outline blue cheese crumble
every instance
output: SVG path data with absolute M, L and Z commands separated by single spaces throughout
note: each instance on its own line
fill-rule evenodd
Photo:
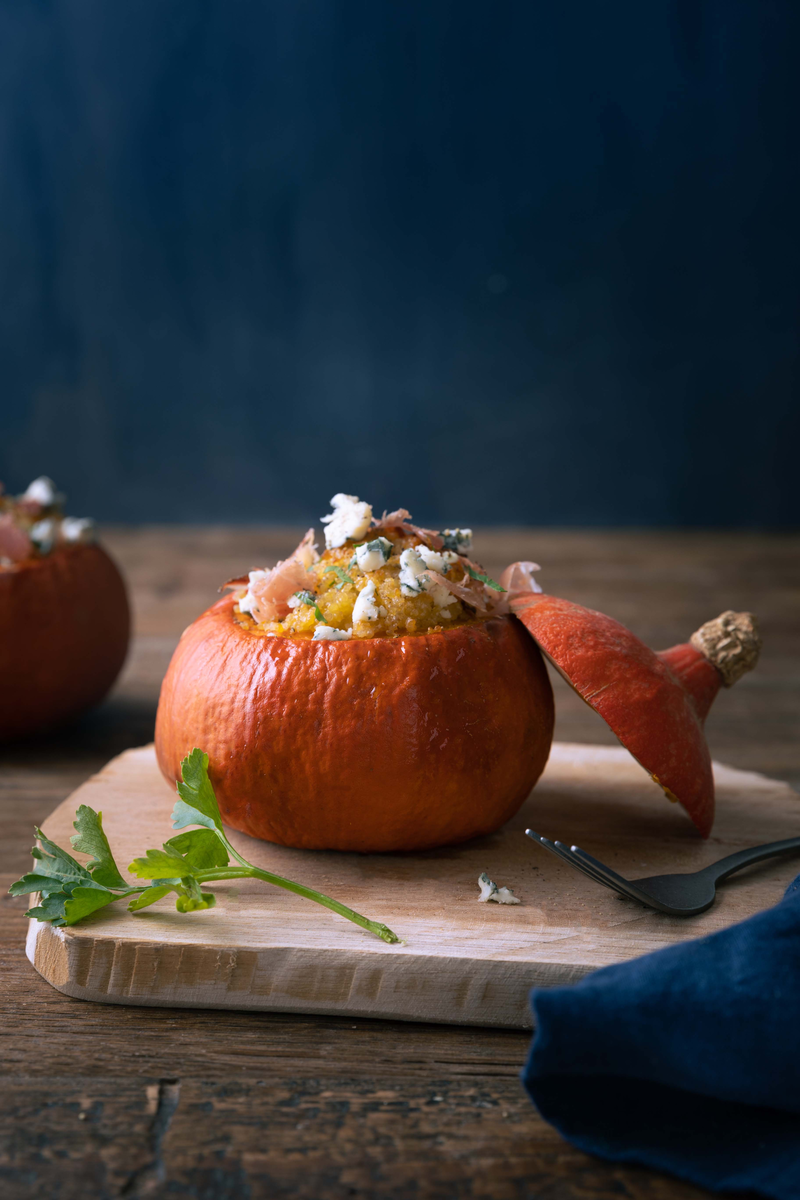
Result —
M 369 542 L 356 546 L 354 555 L 350 565 L 356 566 L 364 573 L 374 571 L 385 565 L 392 553 L 392 543 L 384 537 L 380 537 Z
M 354 625 L 362 621 L 375 621 L 387 615 L 386 609 L 375 602 L 375 584 L 374 580 L 369 580 L 359 593 L 353 609 L 352 620 Z
M 327 549 L 335 549 L 343 546 L 348 539 L 355 540 L 364 537 L 372 521 L 372 507 L 355 496 L 341 493 L 336 493 L 330 502 L 334 512 L 320 519 L 325 526 L 325 540 Z
M 495 903 L 516 905 L 521 903 L 520 899 L 516 897 L 511 889 L 507 887 L 499 887 L 489 878 L 487 872 L 482 872 L 478 879 L 480 891 L 478 902 L 487 902 L 491 901 Z
M 434 570 L 441 574 L 448 569 L 449 563 L 442 554 L 422 546 L 405 549 L 400 556 L 400 582 L 401 594 L 407 597 L 419 595 L 424 591 L 430 595 L 442 615 L 446 617 L 450 615 L 446 610 L 456 603 L 456 597 L 443 585 L 429 578 L 425 571 Z
M 95 540 L 96 532 L 95 522 L 90 518 L 65 517 L 61 522 L 60 529 L 60 535 L 66 542 L 75 543 L 88 543 Z
M 444 542 L 444 549 L 460 554 L 463 554 L 471 548 L 473 532 L 471 528 L 459 529 L 443 529 L 440 535 Z
M 352 635 L 351 631 L 347 630 L 342 630 L 326 625 L 317 625 L 314 631 L 313 640 L 326 641 L 341 641 L 350 640 Z
M 442 574 L 446 573 L 450 566 L 457 562 L 459 557 L 457 553 L 447 550 L 439 551 L 433 550 L 424 545 L 418 545 L 415 549 L 424 562 L 427 568 Z
M 51 552 L 55 544 L 57 533 L 57 522 L 49 517 L 36 522 L 29 531 L 29 537 L 41 554 L 45 555 Z
M 66 497 L 59 493 L 53 480 L 46 476 L 41 476 L 31 482 L 24 493 L 18 498 L 22 501 L 35 503 L 45 507 L 49 507 L 63 503 Z
M 408 597 L 419 595 L 424 589 L 423 585 L 419 578 L 426 571 L 426 564 L 416 548 L 407 548 L 400 554 L 400 573 L 399 578 L 402 595 Z

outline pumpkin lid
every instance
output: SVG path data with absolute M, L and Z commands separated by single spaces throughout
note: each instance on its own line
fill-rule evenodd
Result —
M 704 838 L 711 832 L 714 813 L 714 783 L 710 756 L 703 729 L 704 719 L 721 685 L 730 686 L 756 663 L 761 644 L 753 614 L 727 612 L 701 627 L 688 642 L 656 654 L 621 623 L 606 615 L 552 595 L 527 593 L 509 596 L 509 605 L 559 672 L 588 705 L 601 715 L 621 743 L 660 785 L 669 799 L 680 802 Z

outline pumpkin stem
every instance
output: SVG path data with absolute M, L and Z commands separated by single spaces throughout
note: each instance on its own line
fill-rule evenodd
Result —
M 729 688 L 745 673 L 756 665 L 761 645 L 755 615 L 748 613 L 736 613 L 729 610 L 705 624 L 691 636 L 690 641 L 661 652 L 657 655 L 681 682 L 691 701 L 699 720 L 703 724 L 721 685 Z
M 757 663 L 762 644 L 758 629 L 758 621 L 754 614 L 746 612 L 738 613 L 728 610 L 706 623 L 691 636 L 690 643 L 716 667 L 720 674 L 724 687 L 731 687 L 744 674 L 754 668 Z

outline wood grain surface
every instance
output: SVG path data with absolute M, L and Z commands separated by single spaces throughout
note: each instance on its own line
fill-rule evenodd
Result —
M 25 900 L 4 897 L 0 957 L 2 1095 L 0 1099 L 0 1190 L 5 1200 L 170 1197 L 215 1200 L 286 1197 L 332 1200 L 347 1197 L 441 1200 L 464 1196 L 504 1200 L 688 1200 L 704 1192 L 653 1172 L 597 1162 L 569 1147 L 532 1109 L 517 1081 L 530 1036 L 518 1031 L 334 1018 L 95 1005 L 63 996 L 44 982 L 25 959 Z M 475 553 L 494 571 L 515 557 L 539 560 L 546 589 L 617 616 L 658 649 L 677 641 L 724 608 L 751 609 L 761 616 L 766 648 L 758 670 L 718 698 L 707 727 L 716 759 L 800 783 L 800 621 L 800 538 L 786 535 L 646 532 L 636 533 L 511 530 L 481 534 Z M 4 836 L 0 848 L 3 889 L 28 867 L 31 828 L 115 753 L 150 740 L 160 678 L 182 628 L 215 598 L 218 582 L 251 566 L 269 563 L 296 544 L 297 530 L 162 528 L 107 531 L 106 542 L 128 575 L 134 599 L 137 638 L 120 684 L 105 705 L 66 731 L 0 750 L 0 796 Z M 556 678 L 557 738 L 568 741 L 616 744 L 601 722 Z
M 131 917 L 122 905 L 107 907 L 69 930 L 31 921 L 27 955 L 47 981 L 70 996 L 103 1002 L 367 1016 L 446 1023 L 530 1028 L 530 988 L 572 983 L 590 971 L 726 927 L 777 902 L 800 867 L 800 851 L 738 874 L 722 888 L 712 909 L 691 918 L 668 917 L 616 895 L 532 844 L 523 831 L 528 827 L 582 846 L 628 878 L 694 870 L 754 844 L 800 836 L 800 797 L 784 783 L 717 765 L 717 816 L 712 837 L 702 840 L 680 806 L 672 804 L 624 749 L 555 743 L 543 777 L 516 816 L 494 835 L 424 853 L 376 855 L 316 852 L 273 845 L 231 830 L 232 845 L 255 866 L 306 884 L 388 924 L 403 940 L 392 946 L 315 904 L 251 879 L 215 885 L 216 907 L 188 917 L 177 913 L 172 896 Z M 78 804 L 103 812 L 103 824 L 120 866 L 165 841 L 176 794 L 159 773 L 153 746 L 124 751 L 64 801 L 45 823 L 44 831 L 56 844 L 68 846 Z M 479 904 L 477 879 L 485 871 L 501 885 L 513 885 L 519 905 Z

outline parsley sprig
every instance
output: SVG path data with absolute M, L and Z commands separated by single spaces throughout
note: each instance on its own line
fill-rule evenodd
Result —
M 485 574 L 475 570 L 467 564 L 466 569 L 470 577 L 483 583 L 487 586 L 499 592 L 504 592 L 507 590 Z
M 178 797 L 172 813 L 172 828 L 187 830 L 164 843 L 161 849 L 151 849 L 130 864 L 129 873 L 149 883 L 131 887 L 120 874 L 102 825 L 102 814 L 83 804 L 77 809 L 71 845 L 78 852 L 92 855 L 85 867 L 36 828 L 37 846 L 32 847 L 33 870 L 9 888 L 11 896 L 39 893 L 40 903 L 25 915 L 56 926 L 72 925 L 111 903 L 128 898 L 128 911 L 137 912 L 172 892 L 176 893 L 176 908 L 181 914 L 211 908 L 217 902 L 213 892 L 203 889 L 206 884 L 237 878 L 256 878 L 312 900 L 373 933 L 389 944 L 401 940 L 385 925 L 369 919 L 318 891 L 252 865 L 235 850 L 225 835 L 219 808 L 208 774 L 208 756 L 196 747 L 182 762 L 182 779 L 177 784 Z

